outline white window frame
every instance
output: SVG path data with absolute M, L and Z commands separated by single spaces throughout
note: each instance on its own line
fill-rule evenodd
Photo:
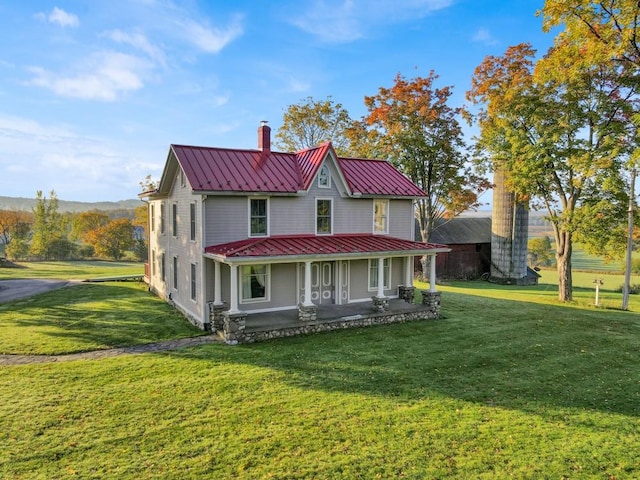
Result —
M 378 287 L 377 285 L 378 277 L 377 269 L 378 267 L 378 259 L 377 258 L 373 259 L 368 259 L 368 291 L 377 291 Z M 391 270 L 392 262 L 391 257 L 385 257 L 383 267 L 385 271 L 383 275 L 383 283 L 384 281 L 383 290 L 390 290 L 391 277 L 392 269 Z M 372 271 L 375 266 L 375 273 L 372 274 Z
M 320 168 L 318 172 L 318 178 L 317 176 L 318 184 L 318 188 L 329 189 L 331 188 L 331 173 L 328 166 L 325 162 Z M 327 181 L 323 181 L 324 178 Z
M 261 237 L 266 237 L 270 236 L 270 197 L 248 197 L 248 235 L 250 238 Z M 267 203 L 265 204 L 266 218 L 266 232 L 263 234 L 256 234 L 252 233 L 252 224 L 251 205 L 253 200 L 263 200 Z
M 333 235 L 334 229 L 334 203 L 333 198 L 329 197 L 317 197 L 315 200 L 315 216 L 314 214 L 315 222 L 315 235 Z M 330 232 L 318 232 L 318 201 L 330 201 Z
M 240 265 L 238 277 L 239 285 L 239 290 L 240 304 L 246 304 L 270 302 L 271 268 L 271 264 L 252 264 L 248 265 Z M 265 293 L 264 297 L 248 298 L 244 297 L 243 279 L 250 275 L 245 274 L 247 268 L 258 267 L 265 266 Z
M 150 220 L 150 228 L 151 232 L 155 232 L 155 205 L 154 203 L 150 203 L 150 210 L 149 214 Z
M 388 199 L 373 199 L 373 234 L 389 234 L 389 213 L 390 203 Z M 376 213 L 376 204 L 381 204 L 385 205 L 385 211 L 386 215 L 384 217 L 384 230 L 377 230 Z

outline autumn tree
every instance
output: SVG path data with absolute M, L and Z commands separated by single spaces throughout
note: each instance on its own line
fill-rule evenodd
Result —
M 90 243 L 87 241 L 89 232 L 90 232 L 106 225 L 110 222 L 109 215 L 103 212 L 97 211 L 86 211 L 75 214 L 72 222 L 71 235 L 73 239 L 78 239 L 86 243 Z
M 6 246 L 5 253 L 9 258 L 14 260 L 23 258 L 27 256 L 29 249 L 29 238 L 31 231 L 31 225 L 33 221 L 32 215 L 30 212 L 11 210 L 0 210 L 0 242 Z
M 479 206 L 479 195 L 490 186 L 486 179 L 478 176 L 467 161 L 466 148 L 459 119 L 462 110 L 448 105 L 453 88 L 449 86 L 438 88 L 434 85 L 438 77 L 433 71 L 426 77 L 419 77 L 409 80 L 399 74 L 395 78 L 394 85 L 389 88 L 381 87 L 376 95 L 364 98 L 369 114 L 363 119 L 366 126 L 366 148 L 373 149 L 391 162 L 427 193 L 427 197 L 418 200 L 416 214 L 423 242 L 427 242 L 438 219 L 455 216 L 468 209 Z
M 284 113 L 282 126 L 278 130 L 275 136 L 277 147 L 286 151 L 293 152 L 313 147 L 330 140 L 338 155 L 349 155 L 349 140 L 344 131 L 353 123 L 347 111 L 340 103 L 335 103 L 329 95 L 328 99 L 315 101 L 312 97 L 308 97 L 297 104 L 290 105 Z
M 130 249 L 134 244 L 134 227 L 130 219 L 122 218 L 111 221 L 106 225 L 97 228 L 87 233 L 87 240 L 89 244 L 93 245 L 95 252 L 98 256 L 120 260 L 126 250 Z
M 552 50 L 536 66 L 534 50 L 527 43 L 508 48 L 502 57 L 487 57 L 475 71 L 468 98 L 480 108 L 477 118 L 480 134 L 478 145 L 493 169 L 503 171 L 508 185 L 519 197 L 531 198 L 534 208 L 545 208 L 554 233 L 560 301 L 572 300 L 571 258 L 576 234 L 586 241 L 592 238 L 585 213 L 609 205 L 620 205 L 624 187 L 619 173 L 626 153 L 629 92 L 610 80 L 614 72 L 605 65 L 598 68 L 586 68 L 576 71 L 574 75 L 561 77 L 550 75 L 551 70 L 563 69 L 569 58 L 557 54 Z

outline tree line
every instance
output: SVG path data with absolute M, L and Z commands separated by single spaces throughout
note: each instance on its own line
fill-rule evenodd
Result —
M 120 210 L 108 213 L 104 211 L 94 210 L 76 213 L 59 211 L 59 200 L 55 191 L 51 191 L 48 198 L 39 190 L 36 194 L 36 202 L 32 211 L 0 210 L 0 243 L 4 245 L 6 257 L 12 260 L 61 260 L 94 258 L 120 260 L 129 250 L 137 261 L 144 261 L 147 257 L 147 242 L 146 238 L 147 218 L 147 210 L 145 204 L 125 214 Z
M 276 137 L 278 146 L 292 152 L 331 140 L 340 156 L 387 158 L 428 194 L 417 202 L 416 215 L 423 241 L 427 242 L 437 222 L 478 206 L 483 192 L 491 187 L 488 174 L 499 172 L 518 201 L 530 208 L 546 212 L 544 218 L 552 226 L 560 301 L 572 300 L 571 257 L 576 240 L 589 252 L 613 259 L 629 258 L 639 238 L 634 181 L 640 154 L 640 3 L 632 0 L 593 2 L 589 0 L 546 0 L 540 13 L 544 30 L 561 27 L 552 47 L 540 57 L 529 43 L 509 46 L 502 56 L 488 56 L 475 70 L 464 108 L 449 105 L 453 86 L 436 86 L 438 77 L 433 71 L 426 77 L 406 78 L 398 73 L 391 87 L 381 87 L 377 94 L 363 98 L 368 113 L 358 120 L 352 119 L 342 105 L 329 98 L 317 101 L 310 97 L 288 108 Z M 469 143 L 464 140 L 461 125 L 465 120 L 479 132 Z

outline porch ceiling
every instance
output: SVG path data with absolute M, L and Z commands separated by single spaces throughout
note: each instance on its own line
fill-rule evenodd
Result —
M 316 258 L 320 256 L 325 256 L 333 258 L 346 258 L 387 255 L 419 255 L 432 254 L 451 251 L 444 245 L 418 242 L 382 235 L 354 234 L 348 235 L 317 236 L 313 235 L 278 236 L 258 238 L 250 238 L 238 241 L 206 247 L 205 254 L 222 259 L 237 260 L 276 259 L 280 258 L 292 261 L 297 258 Z

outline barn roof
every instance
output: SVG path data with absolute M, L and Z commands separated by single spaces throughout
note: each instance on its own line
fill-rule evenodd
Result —
M 431 242 L 450 245 L 461 244 L 472 244 L 491 243 L 491 217 L 459 217 L 438 222 L 430 237 Z

